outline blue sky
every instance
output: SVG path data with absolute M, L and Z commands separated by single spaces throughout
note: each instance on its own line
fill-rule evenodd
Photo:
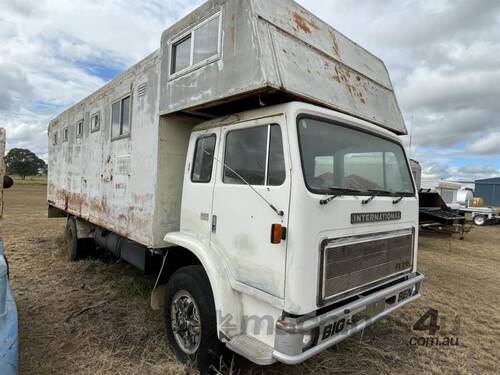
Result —
M 299 2 L 341 32 L 384 60 L 391 76 L 405 120 L 412 136 L 411 156 L 420 161 L 426 176 L 454 179 L 471 179 L 500 175 L 500 2 L 495 0 L 411 0 L 364 0 L 352 1 L 300 0 Z M 27 147 L 46 159 L 47 147 L 46 128 L 49 120 L 64 109 L 80 100 L 159 47 L 161 32 L 182 16 L 201 4 L 201 0 L 157 0 L 138 2 L 131 0 L 100 2 L 96 0 L 3 0 L 0 5 L 0 125 L 8 129 L 8 147 Z M 409 147 L 409 137 L 403 137 L 404 144 Z

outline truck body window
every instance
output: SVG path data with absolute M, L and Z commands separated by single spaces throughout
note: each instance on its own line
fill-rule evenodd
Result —
M 99 131 L 100 127 L 100 119 L 99 112 L 92 114 L 90 124 L 91 132 L 94 132 Z
M 213 159 L 215 151 L 216 138 L 213 134 L 206 137 L 199 138 L 196 142 L 192 171 L 191 176 L 191 181 L 198 183 L 205 183 L 210 182 L 212 173 Z
M 175 74 L 183 71 L 195 66 L 201 66 L 205 63 L 207 63 L 220 56 L 221 15 L 220 13 L 211 17 L 199 24 L 172 43 L 171 52 L 170 74 Z
M 282 184 L 285 180 L 286 175 L 285 171 L 285 167 L 283 149 L 282 136 L 280 126 L 275 124 L 270 126 L 269 155 L 268 162 L 267 185 L 274 186 L 278 186 Z
M 218 54 L 219 30 L 219 17 L 217 17 L 212 19 L 205 23 L 197 29 L 194 33 L 193 64 L 194 65 L 210 58 Z
M 278 125 L 267 125 L 231 131 L 227 133 L 225 149 L 225 164 L 230 168 L 224 168 L 223 179 L 223 183 L 234 184 L 245 184 L 234 172 L 235 172 L 245 179 L 250 185 L 267 185 L 274 186 L 281 185 L 284 181 L 286 177 L 281 129 Z
M 185 38 L 173 45 L 172 50 L 172 73 L 175 73 L 185 69 L 191 65 L 191 34 Z
M 77 138 L 82 136 L 83 132 L 83 124 L 84 120 L 82 119 L 77 122 L 76 131 L 76 136 Z
M 112 104 L 112 138 L 116 138 L 128 135 L 130 131 L 130 96 L 128 96 Z

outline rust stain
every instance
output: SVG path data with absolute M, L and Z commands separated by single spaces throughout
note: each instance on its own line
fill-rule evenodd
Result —
M 355 85 L 351 83 L 351 74 L 349 70 L 341 65 L 336 65 L 335 68 L 336 75 L 332 75 L 332 79 L 344 85 L 348 91 L 351 96 L 356 99 L 359 99 L 362 104 L 367 104 L 360 87 L 359 88 L 359 84 Z M 359 82 L 362 80 L 358 74 L 356 77 L 356 81 Z
M 340 53 L 338 44 L 336 36 L 334 32 L 330 30 L 330 34 L 332 39 L 332 49 L 336 56 L 339 57 L 340 57 Z
M 293 12 L 293 16 L 295 24 L 299 30 L 301 30 L 309 34 L 311 33 L 311 28 L 313 28 L 317 30 L 319 30 L 319 28 L 316 23 L 308 20 L 303 17 L 303 16 L 296 12 Z
M 235 46 L 235 17 L 234 13 L 231 17 L 230 35 L 231 41 L 233 45 L 233 49 Z

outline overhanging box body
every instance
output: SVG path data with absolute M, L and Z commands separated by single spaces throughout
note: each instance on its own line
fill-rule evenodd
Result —
M 276 100 L 277 93 L 286 94 L 292 99 L 307 101 L 347 113 L 379 125 L 398 134 L 406 134 L 406 130 L 388 73 L 383 62 L 291 0 L 237 0 L 221 1 L 211 0 L 164 32 L 162 36 L 162 76 L 160 106 L 160 113 L 167 114 L 182 110 L 201 111 L 228 101 L 235 101 L 247 98 L 250 94 L 260 94 L 263 98 L 270 96 L 269 100 Z M 179 73 L 172 73 L 172 52 L 174 44 L 200 22 L 219 13 L 222 17 L 222 29 L 219 54 L 215 59 Z
M 399 134 L 407 134 L 389 77 L 383 62 L 290 0 L 211 0 L 165 31 L 161 38 L 161 48 L 94 93 L 58 116 L 49 124 L 49 171 L 48 204 L 152 248 L 164 248 L 163 235 L 179 229 L 182 186 L 187 148 L 191 129 L 209 115 L 231 114 L 260 105 L 296 100 L 314 103 L 364 119 Z M 129 107 L 130 133 L 112 138 L 112 107 L 127 98 Z M 207 40 L 207 28 L 216 33 L 216 40 Z M 96 114 L 99 119 L 98 129 L 93 129 Z

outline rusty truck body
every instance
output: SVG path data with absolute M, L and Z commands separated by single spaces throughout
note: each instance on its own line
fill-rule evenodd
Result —
M 48 128 L 49 145 L 48 200 L 49 216 L 68 216 L 69 257 L 77 259 L 89 242 L 111 251 L 147 272 L 159 272 L 151 304 L 164 307 L 167 336 L 180 359 L 195 357 L 203 370 L 219 342 L 257 363 L 299 363 L 420 296 L 421 275 L 416 272 L 418 202 L 406 155 L 397 136 L 407 133 L 385 63 L 291 0 L 210 0 L 163 32 L 159 49 L 51 121 Z

